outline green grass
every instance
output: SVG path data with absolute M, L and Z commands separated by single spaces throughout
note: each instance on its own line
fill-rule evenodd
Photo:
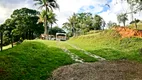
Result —
M 70 51 L 70 52 L 75 54 L 84 60 L 84 62 L 94 62 L 98 60 L 94 58 L 87 55 L 81 51 L 76 49 L 72 47 L 66 43 L 64 42 L 60 42 L 61 46 L 62 45 Z
M 69 55 L 68 55 L 59 48 L 57 46 L 57 42 L 55 41 L 38 40 L 35 40 L 31 41 L 25 41 L 21 44 L 14 47 L 15 48 L 10 48 L 0 52 L 0 80 L 45 80 L 49 77 L 51 76 L 52 71 L 61 66 L 62 66 L 74 63 L 74 62 L 70 57 Z M 67 42 L 71 43 L 77 46 L 86 50 L 87 51 L 105 58 L 108 60 L 123 60 L 121 59 L 137 61 L 142 62 L 142 38 L 120 38 L 120 35 L 116 32 L 112 30 L 104 30 L 106 31 L 102 31 L 92 32 L 87 35 L 84 35 L 77 37 L 72 38 L 68 41 Z M 77 50 L 69 45 L 63 42 L 61 42 L 61 46 L 63 46 L 67 48 L 73 53 L 74 53 L 85 60 L 85 62 L 92 62 L 97 60 L 83 53 L 79 50 Z
M 142 55 L 140 51 L 141 48 L 142 50 L 142 38 L 127 38 L 121 39 L 119 34 L 116 32 L 112 30 L 105 30 L 105 31 L 97 33 L 90 34 L 88 35 L 84 35 L 77 37 L 71 38 L 68 42 L 80 47 L 81 48 L 82 48 L 92 53 L 93 54 L 95 54 L 105 58 L 108 60 L 120 60 L 124 59 L 137 61 L 142 62 Z
M 33 41 L 24 41 L 22 44 L 18 45 L 11 49 L 6 50 L 2 52 L 0 52 L 0 80 L 45 80 L 50 76 L 52 71 L 60 66 L 66 65 L 70 64 L 74 62 L 69 56 L 60 49 L 56 47 L 56 42 L 52 41 L 42 41 L 37 40 Z

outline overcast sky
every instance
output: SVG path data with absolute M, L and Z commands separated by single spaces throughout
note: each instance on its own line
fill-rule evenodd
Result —
M 58 20 L 57 25 L 61 27 L 63 23 L 67 21 L 67 18 L 73 14 L 74 12 L 76 13 L 87 12 L 91 12 L 93 14 L 97 14 L 104 18 L 107 24 L 108 21 L 118 22 L 117 21 L 116 15 L 122 12 L 124 12 L 129 11 L 128 4 L 125 2 L 122 3 L 121 0 L 57 0 L 58 5 L 59 3 L 60 9 L 58 10 L 53 11 L 56 13 L 57 17 Z M 34 4 L 33 0 L 0 0 L 0 24 L 1 24 L 8 18 L 9 18 L 12 13 L 15 9 L 19 9 L 23 7 L 32 8 L 30 9 L 35 9 L 39 10 L 38 8 L 34 6 Z M 141 16 L 140 13 L 133 15 L 137 18 L 140 19 L 142 18 L 142 14 Z M 131 18 L 130 14 L 129 16 L 129 21 L 126 23 L 130 22 Z M 106 5 L 107 4 L 111 5 L 110 6 L 110 7 Z

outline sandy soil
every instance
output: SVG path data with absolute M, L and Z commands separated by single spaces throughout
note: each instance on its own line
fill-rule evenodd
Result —
M 78 63 L 70 65 L 64 66 L 59 68 L 54 71 L 53 70 L 52 78 L 46 80 L 142 80 L 142 63 L 127 61 L 99 61 L 101 62 L 89 63 Z

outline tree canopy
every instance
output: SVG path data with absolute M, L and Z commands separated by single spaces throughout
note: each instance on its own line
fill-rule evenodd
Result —
M 2 29 L 0 30 L 3 30 L 3 34 L 4 38 L 3 43 L 5 45 L 10 44 L 8 43 L 18 41 L 21 39 L 19 38 L 26 39 L 32 39 L 36 37 L 37 36 L 39 36 L 42 32 L 43 34 L 43 26 L 42 28 L 43 23 L 41 23 L 37 24 L 39 17 L 38 18 L 39 12 L 37 11 L 32 9 L 24 8 L 20 8 L 22 9 L 18 9 L 14 10 L 12 14 L 11 13 L 11 18 L 7 19 L 1 26 Z
M 63 23 L 63 28 L 65 29 L 74 36 L 81 35 L 79 34 L 84 34 L 89 31 L 92 30 L 98 30 L 102 29 L 102 26 L 105 26 L 105 22 L 101 16 L 97 15 L 94 16 L 90 13 L 74 13 L 73 15 L 68 18 L 68 22 Z

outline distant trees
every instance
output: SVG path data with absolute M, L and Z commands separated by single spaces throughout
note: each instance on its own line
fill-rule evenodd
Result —
M 142 0 L 124 0 L 127 1 L 127 2 L 130 6 L 131 12 L 127 12 L 127 14 L 130 14 L 137 13 L 137 12 L 142 10 Z
M 79 13 L 75 14 L 75 13 L 70 17 L 68 18 L 68 22 L 63 23 L 63 28 L 65 29 L 70 33 L 72 34 L 70 35 L 76 36 L 81 34 L 85 34 L 87 32 L 91 30 L 98 30 L 103 29 L 100 27 L 105 26 L 105 22 L 102 17 L 101 17 L 98 15 L 93 16 L 91 13 Z
M 123 23 L 124 27 L 125 25 L 125 24 L 128 19 L 127 16 L 128 18 L 127 14 L 124 14 L 122 13 L 117 15 L 117 19 L 119 23 Z
M 101 26 L 103 22 L 103 18 L 98 15 L 95 15 L 94 18 L 94 26 L 96 30 L 100 30 L 101 28 Z
M 107 23 L 107 27 L 109 28 L 113 28 L 111 27 L 117 26 L 117 23 L 110 21 Z
M 135 20 L 133 14 L 137 14 L 136 13 L 141 11 L 142 9 L 142 0 L 120 0 L 122 1 L 126 1 L 128 3 L 130 7 L 129 6 L 130 11 L 125 13 L 126 14 L 131 14 L 132 21 L 136 22 L 135 23 L 135 26 L 137 30 L 137 26 L 136 19 L 137 21 L 136 17 Z
M 50 27 L 49 32 L 50 35 L 54 35 L 55 37 L 56 33 L 66 33 L 63 29 L 58 27 L 59 26 L 56 26 L 51 29 Z

